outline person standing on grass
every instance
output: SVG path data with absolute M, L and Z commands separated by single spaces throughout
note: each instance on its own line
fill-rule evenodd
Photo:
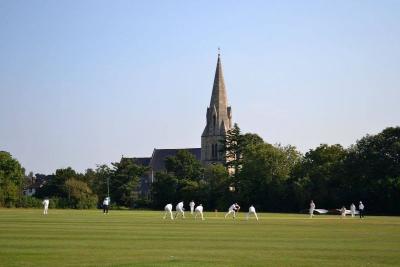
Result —
M 200 213 L 200 215 L 202 220 L 204 220 L 203 213 L 203 208 L 202 204 L 200 204 L 196 207 L 195 212 L 195 220 Z
M 228 211 L 225 215 L 225 219 L 229 214 L 233 213 L 233 219 L 237 218 L 236 217 L 236 213 L 240 210 L 240 206 L 236 203 L 232 204 L 229 208 Z
M 250 215 L 253 214 L 254 214 L 254 217 L 255 215 L 257 221 L 258 221 L 258 217 L 255 209 L 253 205 L 252 204 L 249 208 L 249 213 L 248 211 L 246 219 L 248 220 Z
M 103 214 L 108 214 L 109 209 L 110 199 L 111 198 L 107 197 L 103 200 Z
M 350 207 L 351 215 L 351 217 L 355 217 L 355 214 L 356 208 L 353 202 Z
M 193 215 L 195 204 L 193 200 L 189 203 L 191 214 Z
M 311 200 L 310 204 L 309 215 L 310 213 L 310 217 L 311 219 L 314 215 L 314 213 L 315 207 L 316 207 L 314 202 L 312 201 L 314 200 Z
M 167 214 L 169 213 L 170 215 L 171 220 L 175 219 L 173 218 L 172 209 L 173 208 L 172 204 L 167 204 L 164 209 L 165 211 L 165 213 L 163 219 L 166 219 Z
M 46 215 L 48 214 L 49 201 L 50 200 L 46 197 L 43 201 L 42 203 L 44 207 L 43 214 Z
M 346 209 L 344 205 L 340 210 L 341 214 L 341 218 L 345 218 L 346 214 Z
M 360 218 L 364 218 L 364 209 L 365 207 L 363 203 L 362 202 L 361 200 L 359 203 L 359 214 Z
M 176 206 L 176 211 L 175 218 L 177 218 L 178 214 L 181 214 L 183 219 L 184 217 L 185 219 L 184 210 L 184 202 L 182 201 L 183 202 L 179 202 Z

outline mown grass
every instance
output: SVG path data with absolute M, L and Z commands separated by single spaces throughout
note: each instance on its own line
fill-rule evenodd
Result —
M 244 220 L 244 212 L 235 220 L 223 218 L 223 214 L 205 213 L 206 221 L 194 220 L 189 214 L 185 220 L 162 220 L 162 212 L 150 211 L 111 211 L 107 216 L 96 210 L 50 210 L 47 216 L 41 215 L 41 210 L 29 209 L 0 209 L 0 266 L 396 266 L 400 266 L 400 217 L 368 217 L 363 220 L 352 218 L 341 219 L 337 216 L 320 216 L 310 219 L 305 215 L 271 214 L 267 213 L 261 214 L 258 223 L 254 218 L 249 221 Z

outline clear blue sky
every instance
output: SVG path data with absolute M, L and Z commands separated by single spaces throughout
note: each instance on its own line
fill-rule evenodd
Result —
M 121 156 L 150 156 L 154 148 L 200 147 L 200 136 L 205 125 L 206 109 L 210 99 L 218 45 L 222 50 L 222 61 L 229 102 L 233 110 L 233 118 L 245 132 L 257 133 L 270 143 L 293 144 L 303 153 L 323 143 L 333 144 L 339 143 L 346 147 L 367 134 L 374 134 L 389 126 L 400 126 L 400 1 L 160 1 L 30 1 L 2 0 L 0 4 L 0 150 L 10 151 L 29 172 L 52 173 L 58 168 L 70 166 L 80 171 L 100 164 L 118 161 Z

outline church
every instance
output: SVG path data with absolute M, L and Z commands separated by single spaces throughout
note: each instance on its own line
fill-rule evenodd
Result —
M 194 155 L 197 160 L 201 161 L 204 165 L 220 163 L 224 163 L 225 157 L 220 151 L 220 141 L 225 139 L 228 130 L 230 130 L 232 126 L 232 112 L 231 108 L 227 103 L 227 95 L 224 80 L 220 52 L 218 56 L 211 98 L 209 106 L 206 112 L 206 124 L 203 132 L 201 136 L 201 148 L 188 148 L 166 149 L 154 149 L 151 157 L 131 158 L 122 157 L 120 162 L 127 161 L 132 161 L 136 164 L 149 167 L 149 171 L 141 178 L 140 191 L 143 196 L 149 196 L 151 183 L 154 181 L 154 177 L 157 172 L 165 171 L 165 159 L 176 155 L 178 151 L 185 150 Z

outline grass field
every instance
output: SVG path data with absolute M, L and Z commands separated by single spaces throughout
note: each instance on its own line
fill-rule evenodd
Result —
M 47 216 L 41 215 L 41 210 L 29 209 L 0 209 L 0 266 L 396 266 L 400 266 L 400 217 L 368 217 L 363 220 L 352 218 L 341 219 L 337 216 L 320 216 L 310 219 L 305 215 L 269 214 L 259 214 L 260 221 L 253 220 L 246 221 L 242 212 L 236 220 L 222 218 L 224 214 L 206 213 L 206 221 L 194 220 L 189 214 L 185 220 L 162 220 L 162 213 L 153 211 L 111 211 L 107 216 L 96 210 L 50 210 Z

